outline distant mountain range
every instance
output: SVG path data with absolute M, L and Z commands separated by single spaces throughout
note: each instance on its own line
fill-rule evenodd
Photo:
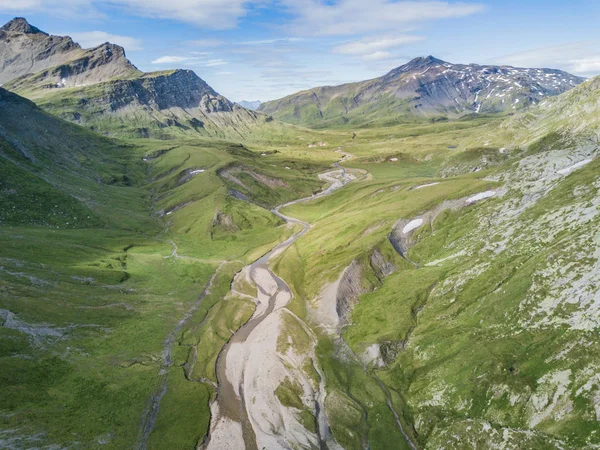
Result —
M 318 87 L 263 104 L 258 101 L 234 103 L 218 93 L 192 71 L 178 70 L 144 73 L 129 61 L 122 47 L 109 43 L 85 50 L 69 37 L 52 36 L 31 25 L 23 18 L 15 18 L 0 29 L 0 83 L 7 89 L 34 101 L 45 110 L 64 119 L 87 127 L 104 134 L 125 137 L 167 138 L 179 135 L 201 135 L 231 139 L 247 136 L 260 127 L 271 130 L 274 126 L 273 118 L 289 123 L 316 127 L 341 126 L 388 125 L 404 121 L 457 119 L 470 114 L 509 113 L 540 103 L 547 97 L 558 95 L 581 83 L 584 79 L 558 70 L 453 64 L 431 57 L 417 58 L 379 78 L 333 87 Z
M 262 104 L 259 110 L 285 122 L 312 126 L 386 124 L 405 120 L 447 118 L 458 118 L 470 114 L 498 113 L 516 111 L 538 103 L 547 97 L 560 94 L 581 83 L 585 79 L 558 70 L 517 68 L 509 66 L 492 66 L 453 64 L 429 56 L 414 59 L 381 77 L 366 81 L 331 87 L 318 87 Z
M 252 101 L 244 101 L 246 100 L 238 102 L 239 105 L 245 108 L 252 110 L 256 110 L 260 107 L 262 103 L 260 100 Z
M 48 111 L 62 118 L 91 128 L 102 133 L 130 137 L 165 137 L 171 134 L 197 133 L 217 137 L 243 136 L 257 122 L 263 122 L 269 118 L 243 108 L 219 94 L 192 71 L 180 70 L 146 73 L 139 70 L 127 59 L 123 47 L 106 43 L 91 49 L 83 49 L 69 37 L 52 36 L 31 25 L 23 18 L 15 18 L 0 29 L 0 80 L 5 88 L 31 99 Z

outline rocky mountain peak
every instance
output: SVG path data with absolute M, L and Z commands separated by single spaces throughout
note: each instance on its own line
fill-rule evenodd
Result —
M 449 66 L 450 64 L 433 56 L 430 55 L 425 57 L 418 57 L 413 59 L 407 63 L 392 70 L 386 75 L 383 77 L 389 80 L 405 74 L 409 72 L 418 71 L 422 72 L 434 67 L 443 66 Z
M 107 42 L 92 48 L 84 49 L 69 37 L 48 35 L 31 26 L 25 19 L 14 19 L 0 30 L 0 69 L 0 82 L 8 90 L 18 93 L 24 93 L 37 100 L 62 89 L 65 95 L 85 99 L 85 107 L 78 102 L 74 110 L 56 105 L 53 110 L 63 118 L 85 125 L 97 126 L 102 117 L 118 114 L 121 118 L 127 115 L 138 120 L 140 116 L 146 117 L 151 127 L 137 130 L 135 135 L 150 136 L 152 127 L 162 135 L 166 133 L 163 129 L 172 127 L 207 134 L 234 127 L 237 119 L 253 124 L 257 116 L 231 102 L 213 89 L 191 70 L 170 70 L 148 73 L 141 72 L 126 57 L 124 47 Z M 53 108 L 48 103 L 45 108 Z
M 440 65 L 447 64 L 446 62 L 434 57 L 430 55 L 425 57 L 419 57 L 415 58 L 399 68 L 404 70 L 402 71 L 410 71 L 415 69 L 424 68 Z
M 30 25 L 26 19 L 21 17 L 16 17 L 3 26 L 0 30 L 11 33 L 36 34 L 42 34 L 48 36 L 48 34 L 42 31 L 36 27 Z
M 89 53 L 93 53 L 97 55 L 104 61 L 111 61 L 124 60 L 125 64 L 133 66 L 126 57 L 125 49 L 118 45 L 107 42 L 86 51 Z

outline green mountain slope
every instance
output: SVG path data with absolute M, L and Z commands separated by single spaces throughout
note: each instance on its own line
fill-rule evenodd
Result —
M 570 91 L 562 95 L 543 102 L 527 114 L 515 117 L 505 123 L 502 128 L 516 134 L 517 138 L 524 137 L 530 142 L 539 140 L 542 145 L 558 148 L 563 145 L 572 145 L 585 142 L 594 144 L 598 142 L 598 132 L 600 121 L 599 105 L 600 91 L 600 77 L 595 77 L 587 81 Z
M 220 301 L 238 268 L 288 236 L 293 231 L 267 210 L 236 197 L 243 196 L 265 206 L 312 193 L 321 184 L 313 174 L 329 164 L 298 159 L 293 153 L 262 155 L 237 144 L 201 139 L 190 141 L 114 141 L 50 116 L 26 100 L 0 88 L 0 382 L 1 446 L 21 448 L 56 446 L 127 448 L 144 443 L 164 449 L 163 440 L 182 446 L 193 446 L 207 431 L 209 416 L 208 399 L 215 394 L 212 385 L 187 381 L 181 367 L 173 365 L 161 410 L 169 417 L 177 417 L 177 424 L 164 429 L 162 414 L 157 420 L 158 434 L 144 432 L 147 405 L 165 385 L 166 350 L 181 354 L 189 347 L 178 347 L 176 339 L 186 330 L 178 323 L 194 325 L 201 322 L 209 311 L 221 311 L 228 320 L 211 325 L 218 337 L 203 346 L 205 353 L 198 357 L 198 366 L 204 364 L 211 379 L 210 362 L 231 334 L 253 311 L 253 304 L 242 298 L 225 303 Z M 221 173 L 237 167 L 247 171 L 243 189 Z M 185 410 L 177 401 L 181 396 L 194 399 Z
M 2 66 L 10 87 L 40 103 L 0 89 L 0 448 L 274 448 L 415 449 L 513 448 L 536 449 L 600 447 L 600 337 L 600 148 L 598 144 L 600 77 L 584 82 L 555 71 L 451 65 L 432 58 L 420 59 L 387 75 L 389 86 L 401 81 L 409 90 L 388 89 L 376 79 L 350 87 L 311 90 L 277 110 L 288 120 L 333 128 L 316 131 L 285 124 L 231 104 L 189 70 L 141 74 L 126 58 L 121 48 L 108 44 L 84 51 L 67 38 L 49 36 L 19 18 L 0 29 L 0 60 L 6 62 L 24 48 L 38 55 L 30 67 L 24 57 Z M 457 107 L 445 97 L 464 80 L 465 86 Z M 505 76 L 522 85 L 508 92 Z M 456 120 L 426 120 L 451 113 Z M 454 82 L 437 84 L 444 71 Z
M 3 193 L 2 198 L 2 223 L 51 225 L 66 228 L 76 228 L 117 224 L 125 227 L 133 215 L 141 218 L 147 214 L 148 195 L 134 186 L 145 176 L 145 168 L 132 158 L 128 146 L 104 139 L 93 133 L 59 120 L 40 110 L 32 103 L 5 90 L 0 88 L 0 149 Z M 150 222 L 148 218 L 141 221 Z
M 489 139 L 489 125 L 397 138 L 371 129 L 369 137 L 344 147 L 345 151 L 366 155 L 346 165 L 371 171 L 376 178 L 351 185 L 327 198 L 284 209 L 283 213 L 311 222 L 314 228 L 275 263 L 277 272 L 291 281 L 299 300 L 289 306 L 319 335 L 321 363 L 327 375 L 328 413 L 334 438 L 346 448 L 359 448 L 365 440 L 375 447 L 388 448 L 403 439 L 389 412 L 385 412 L 386 390 L 411 441 L 419 448 L 589 448 L 597 445 L 596 385 L 598 310 L 598 225 L 600 220 L 598 146 L 588 138 L 597 133 L 597 80 L 592 80 L 525 115 L 504 121 L 502 128 L 511 130 L 510 139 L 532 142 L 528 148 L 473 147 L 481 139 Z M 388 147 L 374 157 L 369 147 L 379 137 Z M 559 131 L 561 140 L 535 139 L 538 132 Z M 432 151 L 438 140 L 452 145 Z M 425 163 L 430 173 L 416 172 Z M 406 135 L 419 128 L 404 126 Z M 386 387 L 377 392 L 379 381 Z

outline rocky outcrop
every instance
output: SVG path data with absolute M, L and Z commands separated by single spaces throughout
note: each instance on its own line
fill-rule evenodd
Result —
M 388 235 L 388 239 L 394 248 L 400 256 L 405 257 L 407 251 L 410 245 L 410 238 L 411 234 L 403 232 L 404 228 L 407 226 L 410 221 L 405 219 L 401 219 L 395 223 L 391 231 Z
M 146 107 L 158 111 L 167 110 L 172 108 L 191 109 L 197 108 L 204 113 L 225 112 L 233 112 L 233 104 L 224 97 L 215 92 L 212 88 L 192 71 L 188 70 L 178 70 L 170 72 L 145 74 L 136 78 L 112 81 L 102 84 L 103 91 L 102 95 L 90 96 L 85 96 L 85 90 L 79 93 L 73 92 L 74 96 L 81 95 L 81 100 L 77 106 L 79 111 L 83 112 L 87 109 L 105 113 L 115 113 L 122 109 L 136 107 Z M 199 128 L 203 125 L 198 123 Z
M 175 70 L 143 74 L 128 60 L 122 47 L 108 43 L 85 51 L 68 37 L 51 36 L 28 24 L 25 19 L 15 19 L 0 29 L 0 82 L 4 82 L 7 89 L 30 98 L 50 113 L 105 134 L 117 134 L 127 137 L 165 137 L 183 132 L 196 133 L 218 137 L 238 137 L 250 132 L 256 123 L 266 123 L 266 118 L 231 102 L 213 89 L 191 70 Z
M 15 18 L 0 29 L 0 83 L 5 83 L 23 75 L 35 73 L 64 63 L 75 58 L 83 52 L 80 46 L 69 37 L 51 36 L 32 26 L 24 18 Z
M 371 254 L 369 258 L 370 265 L 374 272 L 376 276 L 380 281 L 395 271 L 397 267 L 389 260 L 382 254 L 380 250 L 376 248 Z
M 49 35 L 36 27 L 30 25 L 25 18 L 17 17 L 12 20 L 0 28 L 0 32 L 6 33 L 25 34 L 41 34 L 47 36 Z
M 114 44 L 106 43 L 92 49 L 84 51 L 75 59 L 37 73 L 20 76 L 6 84 L 7 88 L 14 91 L 53 90 L 64 88 L 86 86 L 117 79 L 137 77 L 142 74 L 126 57 L 124 49 Z
M 336 296 L 336 310 L 341 322 L 343 323 L 347 323 L 351 312 L 358 300 L 359 295 L 365 292 L 362 284 L 363 274 L 363 268 L 361 264 L 355 260 L 345 270 L 339 284 Z
M 124 48 L 108 42 L 88 50 L 83 49 L 69 37 L 52 36 L 32 26 L 24 18 L 16 18 L 0 29 L 0 82 L 5 83 L 5 87 L 14 91 L 42 89 L 53 89 L 88 85 L 116 79 L 143 75 L 126 57 Z
M 184 108 L 199 108 L 204 112 L 208 113 L 233 111 L 233 103 L 213 90 L 207 83 L 190 70 L 177 70 L 167 74 L 147 74 L 132 83 L 136 94 L 144 96 L 140 101 L 161 110 L 175 107 Z
M 336 298 L 336 310 L 339 320 L 340 325 L 348 324 L 353 307 L 358 303 L 359 295 L 372 291 L 378 284 L 382 283 L 385 278 L 396 270 L 396 266 L 388 259 L 384 255 L 378 248 L 374 248 L 364 262 L 355 259 L 344 271 L 337 285 Z M 376 280 L 372 278 L 375 275 Z

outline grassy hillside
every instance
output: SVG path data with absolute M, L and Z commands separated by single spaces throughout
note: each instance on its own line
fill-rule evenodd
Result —
M 182 449 L 191 446 L 205 435 L 209 420 L 208 400 L 215 392 L 211 384 L 188 382 L 180 365 L 188 358 L 189 347 L 181 341 L 210 313 L 221 318 L 209 324 L 219 338 L 204 346 L 196 364 L 206 366 L 206 377 L 215 379 L 210 364 L 232 331 L 242 323 L 254 307 L 246 301 L 222 303 L 222 296 L 242 263 L 250 261 L 293 232 L 267 210 L 231 195 L 232 181 L 219 175 L 223 170 L 240 167 L 256 176 L 244 179 L 243 196 L 265 206 L 312 193 L 321 183 L 313 176 L 334 158 L 325 154 L 311 162 L 297 158 L 294 152 L 263 156 L 240 145 L 216 141 L 113 141 L 47 115 L 28 101 L 2 90 L 0 100 L 0 241 L 0 322 L 1 410 L 0 443 L 13 447 L 70 446 L 124 448 L 146 440 L 153 448 L 164 448 L 165 440 Z M 166 381 L 162 373 L 165 350 L 172 347 L 175 364 L 169 369 L 167 394 L 162 398 L 159 416 L 155 418 L 157 434 L 146 436 L 141 432 L 149 403 Z M 195 396 L 184 415 L 178 399 Z M 185 327 L 176 327 L 186 316 Z
M 334 437 L 347 448 L 357 448 L 367 440 L 373 448 L 389 448 L 388 438 L 399 435 L 377 380 L 385 384 L 409 434 L 419 448 L 501 448 L 581 448 L 598 444 L 595 405 L 595 353 L 584 350 L 599 347 L 592 330 L 596 328 L 595 286 L 598 245 L 596 233 L 599 218 L 596 147 L 570 131 L 572 146 L 541 139 L 528 148 L 515 146 L 531 132 L 508 124 L 481 121 L 426 126 L 363 130 L 345 149 L 359 156 L 345 164 L 369 171 L 373 176 L 320 200 L 287 208 L 282 212 L 312 223 L 314 227 L 274 264 L 276 271 L 291 282 L 297 297 L 291 308 L 320 334 L 320 359 L 328 375 L 329 414 Z M 337 332 L 323 316 L 324 301 L 342 273 L 352 273 L 353 292 L 355 305 L 348 320 Z M 388 238 L 398 220 L 405 219 L 400 228 L 428 211 L 440 211 L 413 233 L 405 259 L 398 255 Z M 443 211 L 439 209 L 452 201 L 492 190 L 496 198 Z M 576 91 L 556 99 L 563 106 Z M 382 275 L 382 260 L 394 270 Z M 372 423 L 373 414 L 388 416 Z M 344 340 L 352 351 L 344 350 Z
M 456 121 L 314 131 L 267 121 L 234 141 L 190 135 L 173 125 L 161 140 L 136 139 L 127 131 L 123 140 L 110 139 L 47 114 L 28 101 L 0 89 L 0 446 L 11 448 L 75 447 L 90 448 L 195 448 L 209 432 L 209 402 L 216 396 L 215 364 L 221 348 L 255 311 L 256 287 L 234 275 L 301 228 L 269 212 L 274 206 L 315 193 L 323 187 L 317 176 L 339 160 L 358 179 L 330 195 L 285 207 L 281 212 L 311 224 L 311 229 L 272 261 L 272 268 L 294 292 L 276 343 L 284 355 L 302 346 L 312 364 L 302 368 L 318 390 L 321 371 L 327 394 L 324 403 L 333 439 L 344 448 L 410 448 L 409 439 L 419 448 L 593 448 L 599 445 L 597 356 L 600 193 L 597 136 L 597 78 L 525 114 L 507 118 L 479 116 Z M 297 408 L 308 431 L 315 433 L 315 417 L 293 380 L 280 385 L 275 394 L 283 407 Z M 65 96 L 63 107 L 77 109 L 76 97 Z M 121 118 L 124 129 L 130 130 L 129 118 Z M 105 130 L 120 129 L 110 122 Z

